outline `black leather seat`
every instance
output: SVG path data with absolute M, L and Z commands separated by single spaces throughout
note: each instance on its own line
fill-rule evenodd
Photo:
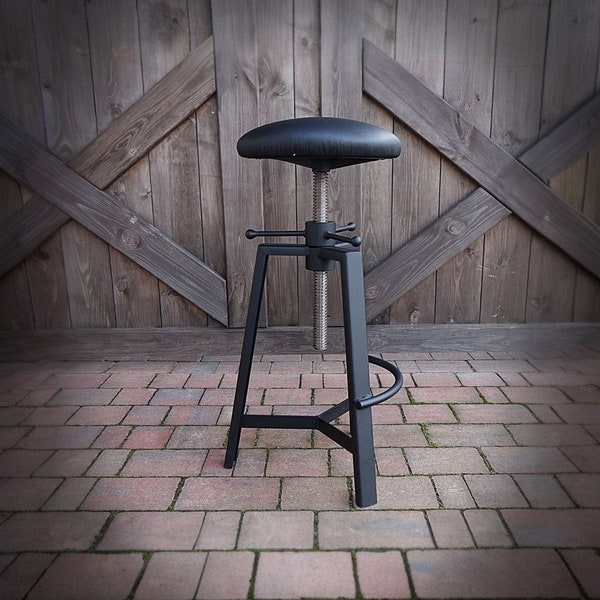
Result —
M 367 123 L 346 119 L 327 117 L 308 117 L 278 121 L 255 128 L 238 139 L 237 150 L 240 156 L 249 158 L 282 160 L 308 167 L 317 172 L 326 172 L 332 169 L 372 161 L 398 157 L 401 151 L 400 141 L 394 134 L 384 129 Z

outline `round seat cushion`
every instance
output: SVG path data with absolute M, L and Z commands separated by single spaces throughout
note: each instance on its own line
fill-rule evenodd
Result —
M 337 168 L 370 161 L 398 157 L 401 151 L 400 140 L 392 133 L 379 127 L 359 121 L 328 117 L 308 117 L 278 121 L 264 125 L 247 132 L 238 140 L 237 149 L 240 156 L 250 158 L 281 160 L 305 166 L 320 172 L 324 172 Z

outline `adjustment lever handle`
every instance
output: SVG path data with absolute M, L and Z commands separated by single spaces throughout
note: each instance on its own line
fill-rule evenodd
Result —
M 343 226 L 341 226 L 336 228 L 335 232 L 338 233 L 348 231 L 353 231 L 356 229 L 356 225 L 354 222 L 350 222 Z
M 335 233 L 325 232 L 325 238 L 335 240 L 341 242 L 348 243 L 355 247 L 359 247 L 362 242 L 362 238 L 359 236 L 354 236 L 351 238 L 345 236 L 339 235 Z
M 294 237 L 305 236 L 305 230 L 299 231 L 257 231 L 252 229 L 248 229 L 245 233 L 245 237 L 250 240 L 259 237 Z

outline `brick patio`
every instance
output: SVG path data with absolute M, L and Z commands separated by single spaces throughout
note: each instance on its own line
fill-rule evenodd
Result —
M 243 430 L 239 460 L 233 472 L 222 468 L 238 357 L 203 355 L 199 361 L 80 361 L 0 363 L 0 599 L 87 600 L 143 600 L 331 598 L 600 598 L 600 352 L 573 345 L 566 351 L 465 351 L 381 353 L 384 359 L 395 361 L 405 375 L 405 387 L 395 398 L 373 409 L 377 450 L 379 504 L 366 510 L 353 507 L 351 457 L 327 438 L 312 431 Z M 257 355 L 251 386 L 250 411 L 265 413 L 317 412 L 345 397 L 343 357 L 339 354 Z M 386 374 L 372 367 L 373 388 L 390 385 Z

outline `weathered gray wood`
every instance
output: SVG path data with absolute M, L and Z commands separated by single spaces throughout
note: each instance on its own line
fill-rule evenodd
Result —
M 558 0 L 552 3 L 549 19 L 545 66 L 544 89 L 541 118 L 541 132 L 544 133 L 561 121 L 561 115 L 569 113 L 594 94 L 598 64 L 598 54 L 600 39 L 600 4 L 591 0 L 576 2 Z M 531 322 L 538 321 L 565 321 L 573 318 L 578 267 L 565 255 L 538 235 L 533 235 L 530 262 L 531 275 L 528 281 L 526 319 Z M 585 170 L 585 165 L 575 164 L 557 176 L 556 181 L 551 181 L 550 186 L 562 196 L 564 201 L 577 211 L 581 210 L 583 191 L 574 189 L 573 182 L 578 178 L 577 169 Z M 561 225 L 570 230 L 575 237 L 578 233 L 567 221 Z
M 460 251 L 483 235 L 492 226 L 508 215 L 511 212 L 480 188 L 429 226 L 416 238 L 381 263 L 365 276 L 365 288 L 367 307 L 367 319 L 372 318 L 389 305 L 390 300 L 400 296 L 439 268 Z
M 6 171 L 39 192 L 97 235 L 131 258 L 223 323 L 227 324 L 226 287 L 224 279 L 153 226 L 144 221 L 109 195 L 100 191 L 41 148 L 30 138 L 0 116 L 0 166 Z
M 548 0 L 537 0 L 533 2 L 524 0 L 514 1 L 501 0 L 499 5 L 494 76 L 494 88 L 491 138 L 513 156 L 518 154 L 538 139 L 539 127 L 548 9 Z M 529 273 L 529 253 L 531 241 L 531 231 L 525 223 L 513 215 L 504 220 L 485 234 L 485 252 L 482 268 L 481 322 L 524 322 L 525 318 L 527 280 Z
M 106 130 L 72 159 L 68 165 L 98 187 L 105 188 L 144 155 L 172 129 L 214 93 L 214 56 L 211 37 L 197 49 L 189 53 L 186 58 L 136 103 L 111 124 Z M 60 218 L 56 210 L 52 211 L 52 220 L 45 221 L 35 216 L 42 201 L 41 197 L 36 197 L 34 205 L 29 202 L 11 219 L 11 228 L 0 227 L 0 248 L 10 248 L 9 253 L 0 253 L 0 275 L 6 272 L 29 254 L 48 236 L 67 221 L 68 217 Z M 30 223 L 35 223 L 35 231 L 30 228 Z
M 90 66 L 89 43 L 85 5 L 73 0 L 67 0 L 59 6 L 56 2 L 32 3 L 43 97 L 47 144 L 49 150 L 63 161 L 69 159 L 97 135 L 92 76 Z M 77 223 L 69 222 L 60 230 L 63 249 L 64 269 L 69 299 L 68 304 L 72 327 L 110 327 L 115 325 L 115 313 L 108 246 Z
M 234 361 L 238 359 L 243 333 L 240 329 L 190 328 L 144 328 L 140 329 L 117 329 L 57 330 L 0 332 L 0 361 L 74 360 L 139 361 L 197 361 L 201 356 L 203 361 L 214 362 L 229 357 Z M 367 327 L 370 351 L 393 357 L 412 356 L 416 353 L 445 352 L 526 352 L 529 356 L 542 358 L 587 357 L 596 356 L 599 346 L 600 324 L 595 323 L 548 324 L 392 325 Z M 313 354 L 310 329 L 305 327 L 260 330 L 257 340 L 256 355 Z M 343 328 L 330 328 L 331 349 L 343 351 Z
M 103 131 L 138 99 L 143 95 L 142 77 L 138 33 L 138 20 L 135 0 L 110 0 L 100 3 L 90 3 L 87 7 L 87 18 L 90 37 L 90 48 L 94 79 L 94 89 L 98 130 Z M 158 286 L 156 279 L 114 248 L 109 248 L 116 323 L 116 327 L 144 327 L 160 325 Z M 147 161 L 144 157 L 107 188 L 108 192 L 141 217 L 152 223 L 152 207 L 149 198 L 150 183 Z
M 364 75 L 363 84 L 366 91 L 385 105 L 397 116 L 426 139 L 452 161 L 540 233 L 551 240 L 596 276 L 600 276 L 600 228 L 579 212 L 564 203 L 532 173 L 478 130 L 447 104 L 366 40 L 364 46 Z
M 392 218 L 393 182 L 393 161 L 388 160 L 374 162 L 362 171 L 362 200 L 361 229 L 360 234 L 362 238 L 361 250 L 363 255 L 363 269 L 368 272 L 391 253 L 391 241 L 390 234 Z M 364 36 L 392 57 L 395 47 L 395 32 L 396 2 L 392 0 L 377 0 L 372 2 L 370 8 L 364 15 Z M 390 131 L 394 130 L 394 121 L 390 113 L 368 96 L 363 94 L 362 105 L 362 119 Z M 389 323 L 389 313 L 386 311 L 376 319 L 376 323 Z
M 403 145 L 402 156 L 394 163 L 391 245 L 393 250 L 400 248 L 438 218 L 439 209 L 441 156 L 434 149 L 402 124 L 397 122 L 394 128 Z M 427 2 L 416 0 L 402 0 L 397 6 L 395 41 L 395 59 L 440 96 L 443 92 L 446 18 L 447 12 L 446 0 L 434 0 Z M 390 323 L 410 323 L 433 322 L 436 302 L 436 275 L 432 273 L 390 304 Z
M 388 278 L 386 272 L 393 269 L 400 270 L 405 256 L 410 256 L 422 245 L 422 241 L 427 233 L 427 229 L 414 238 L 398 251 L 391 255 L 383 265 L 379 265 L 367 274 L 366 280 L 368 287 L 375 287 L 379 289 L 380 284 L 386 286 L 387 299 L 381 298 L 379 293 L 372 300 L 367 293 L 367 316 L 370 318 L 376 315 L 378 310 L 383 306 L 407 294 L 410 290 L 405 286 L 395 286 L 393 282 L 387 283 Z M 573 122 L 573 134 L 578 135 L 582 134 L 576 124 L 581 123 L 581 119 L 578 111 L 562 124 L 560 129 L 569 130 L 569 124 Z M 535 174 L 537 167 L 536 158 L 540 159 L 540 168 L 544 168 L 543 156 L 533 152 L 529 166 Z M 421 279 L 435 271 L 435 269 L 424 269 L 420 277 L 415 277 L 413 284 L 420 283 Z M 463 251 L 470 241 L 466 239 L 462 245 L 455 239 L 456 247 Z M 567 154 L 562 156 L 566 164 L 573 159 L 571 154 Z M 563 164 L 558 161 L 553 161 L 553 168 L 560 170 Z M 588 113 L 588 106 L 584 105 L 580 110 Z M 580 150 L 584 152 L 589 148 L 581 146 Z M 553 130 L 547 135 L 553 138 Z M 545 138 L 537 142 L 545 144 Z M 407 272 L 407 280 L 410 280 L 410 274 Z M 470 200 L 470 195 L 462 201 Z M 473 193 L 478 194 L 482 188 Z M 595 103 L 595 99 L 590 102 Z M 535 150 L 535 146 L 530 149 Z
M 295 117 L 319 116 L 321 107 L 320 90 L 320 0 L 294 0 L 294 73 Z M 305 222 L 312 219 L 312 176 L 310 170 L 303 167 L 296 167 L 296 229 L 303 229 Z M 301 263 L 298 269 L 298 325 L 308 325 L 312 324 L 312 272 L 306 270 Z
M 491 117 L 497 7 L 497 1 L 462 0 L 451 4 L 452 9 L 448 12 L 446 26 L 446 48 L 443 98 L 456 110 L 488 136 L 490 131 Z M 484 250 L 483 236 L 472 241 L 466 248 L 443 265 L 436 273 L 437 287 L 435 311 L 435 323 L 474 323 L 479 321 Z M 442 161 L 440 184 L 440 214 L 444 213 L 477 187 L 475 183 L 447 161 Z
M 244 326 L 254 264 L 254 245 L 245 238 L 244 231 L 249 227 L 263 229 L 263 221 L 260 170 L 260 161 L 240 158 L 236 150 L 237 140 L 246 132 L 259 125 L 258 108 L 258 70 L 256 52 L 256 30 L 254 1 L 236 2 L 229 0 L 212 0 L 213 29 L 215 38 L 216 77 L 218 92 L 219 129 L 223 184 L 223 193 L 230 321 L 232 326 Z
M 294 118 L 293 0 L 262 0 L 256 4 L 256 24 L 259 88 L 258 103 L 260 124 Z M 270 230 L 295 230 L 296 223 L 295 167 L 291 164 L 274 160 L 261 161 L 263 196 L 263 208 L 265 227 Z M 271 262 L 267 288 L 269 324 L 278 326 L 298 324 L 297 279 L 298 261 L 290 258 L 274 258 Z M 273 238 L 273 242 L 289 243 L 291 239 Z
M 364 5 L 361 0 L 329 0 L 321 3 L 320 19 L 321 33 L 321 106 L 322 116 L 328 116 L 360 120 L 362 115 L 362 91 L 360 79 L 355 76 L 360 70 Z M 353 166 L 330 171 L 329 197 L 330 219 L 342 224 L 352 221 L 356 222 L 360 232 L 362 226 L 360 222 L 362 201 L 361 194 L 361 166 Z M 343 320 L 341 306 L 341 287 L 338 272 L 329 275 L 329 321 L 331 325 L 340 325 Z

